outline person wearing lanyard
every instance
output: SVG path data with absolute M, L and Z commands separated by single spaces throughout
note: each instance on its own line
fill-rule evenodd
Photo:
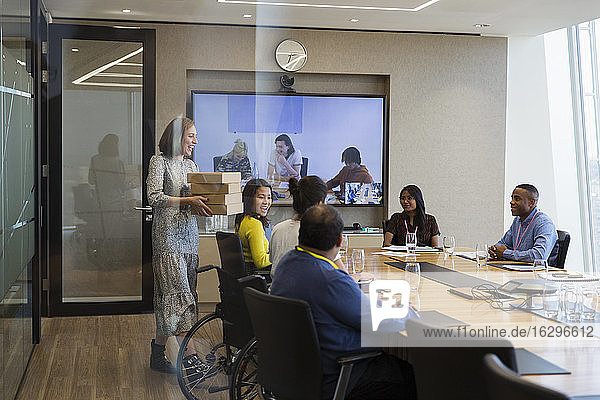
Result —
M 394 213 L 385 227 L 383 246 L 398 245 L 405 245 L 406 234 L 409 232 L 417 234 L 417 246 L 425 246 L 438 247 L 440 231 L 436 219 L 433 215 L 426 214 L 422 191 L 415 185 L 407 185 L 400 191 L 399 200 L 403 209 L 403 213 Z
M 555 265 L 559 249 L 555 246 L 557 239 L 557 232 L 554 224 L 548 215 L 538 210 L 537 205 L 539 193 L 535 186 L 528 184 L 520 184 L 513 190 L 510 203 L 512 215 L 516 217 L 510 227 L 499 242 L 489 248 L 489 252 L 492 257 L 498 259 L 532 262 L 537 259 L 547 259 L 549 265 Z
M 310 305 L 318 336 L 321 350 L 323 376 L 322 385 L 322 398 L 332 398 L 340 368 L 336 361 L 338 357 L 354 352 L 361 351 L 361 328 L 366 330 L 363 320 L 370 326 L 371 320 L 368 297 L 364 295 L 356 282 L 343 270 L 337 269 L 333 262 L 340 248 L 342 240 L 343 221 L 339 213 L 334 207 L 320 204 L 310 208 L 301 216 L 297 247 L 287 253 L 280 261 L 274 275 L 271 290 L 272 295 L 304 300 Z M 358 361 L 353 367 L 348 386 L 346 399 L 411 399 L 416 397 L 411 365 L 388 354 L 383 354 L 371 360 Z M 418 318 L 414 310 L 410 309 L 405 319 L 393 319 L 388 320 L 393 323 L 386 328 L 389 333 L 403 331 L 406 318 Z

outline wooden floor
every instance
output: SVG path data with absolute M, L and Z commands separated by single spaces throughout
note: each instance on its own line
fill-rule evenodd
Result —
M 53 399 L 159 399 L 163 400 L 184 399 L 178 385 L 176 376 L 155 372 L 149 369 L 150 342 L 154 335 L 154 314 L 138 315 L 50 318 L 44 321 L 41 344 L 36 346 L 17 399 L 22 400 Z M 168 347 L 168 356 L 170 360 L 176 360 L 177 345 L 174 339 L 170 339 Z

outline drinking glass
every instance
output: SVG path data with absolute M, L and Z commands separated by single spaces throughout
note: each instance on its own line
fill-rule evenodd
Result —
M 407 252 L 410 254 L 414 254 L 416 253 L 417 239 L 416 233 L 412 233 L 410 232 L 406 234 L 406 240 Z
M 549 276 L 548 273 L 548 265 L 547 260 L 543 259 L 535 259 L 533 265 L 533 270 L 534 278 L 537 279 L 545 279 Z
M 475 255 L 476 265 L 477 269 L 481 269 L 487 267 L 488 253 L 488 245 L 486 244 L 478 244 L 480 243 L 476 244 Z
M 420 263 L 406 263 L 405 270 L 405 280 L 409 283 L 411 290 L 418 290 L 420 285 L 421 276 Z
M 445 256 L 445 258 L 453 255 L 455 247 L 455 237 L 453 236 L 444 236 L 443 239 L 443 249 Z
M 351 257 L 352 263 L 352 268 L 354 273 L 359 273 L 363 272 L 364 268 L 364 262 L 365 258 L 364 249 L 352 249 Z
M 572 284 L 568 284 L 563 286 L 563 304 L 567 320 L 571 322 L 579 322 L 581 317 L 581 295 L 580 288 L 576 285 Z
M 206 232 L 215 232 L 215 215 L 208 217 L 205 218 L 205 228 Z
M 582 319 L 587 320 L 594 320 L 595 318 L 596 310 L 598 306 L 598 292 L 595 286 L 591 285 L 583 287 L 581 291 L 582 301 Z
M 340 256 L 346 255 L 348 250 L 348 236 L 346 235 L 342 235 L 342 238 L 341 247 L 339 251 Z
M 558 316 L 560 308 L 560 291 L 556 287 L 546 286 L 543 292 L 543 305 L 545 313 L 548 318 L 556 319 Z

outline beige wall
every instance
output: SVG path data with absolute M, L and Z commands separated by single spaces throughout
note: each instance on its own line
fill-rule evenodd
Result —
M 389 170 L 388 215 L 400 208 L 396 197 L 403 184 L 414 183 L 423 188 L 428 212 L 436 216 L 442 232 L 456 234 L 458 246 L 473 246 L 476 241 L 490 241 L 498 239 L 503 230 L 507 42 L 506 38 L 447 35 L 376 33 L 263 28 L 180 25 L 158 25 L 157 30 L 157 136 L 173 116 L 185 113 L 188 94 L 187 80 L 188 70 L 212 70 L 280 72 L 274 61 L 274 49 L 282 39 L 291 38 L 301 41 L 307 49 L 308 60 L 301 73 L 382 75 L 389 79 Z

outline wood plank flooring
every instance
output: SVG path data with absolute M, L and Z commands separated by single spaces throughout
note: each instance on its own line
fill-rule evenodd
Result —
M 176 376 L 164 374 L 149 369 L 150 342 L 154 335 L 154 314 L 134 315 L 48 318 L 43 325 L 41 344 L 36 346 L 17 399 L 22 400 L 63 399 L 86 400 L 91 399 L 122 400 L 141 399 L 180 400 L 184 398 L 178 385 Z M 177 352 L 177 342 L 170 338 L 167 352 L 170 360 L 176 360 Z

